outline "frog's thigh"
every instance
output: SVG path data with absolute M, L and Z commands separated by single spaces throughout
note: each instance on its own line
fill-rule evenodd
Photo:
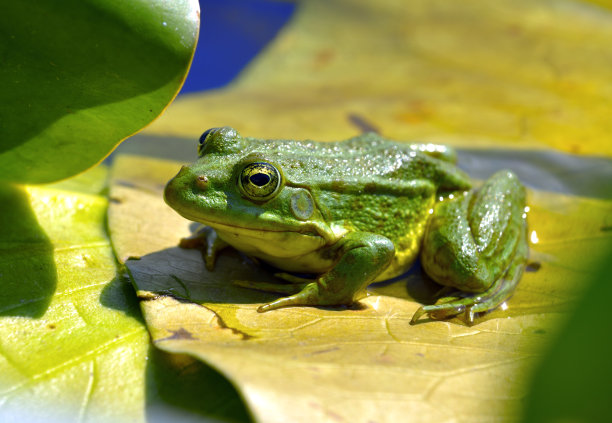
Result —
M 348 234 L 333 247 L 338 258 L 334 267 L 322 275 L 315 281 L 306 285 L 301 291 L 293 295 L 281 298 L 271 303 L 262 306 L 257 310 L 261 312 L 288 306 L 307 305 L 335 305 L 350 304 L 364 296 L 368 285 L 389 265 L 394 256 L 395 250 L 393 243 L 386 237 L 370 233 L 358 232 Z
M 515 175 L 508 171 L 500 171 L 487 180 L 480 190 L 461 194 L 437 204 L 425 234 L 421 256 L 423 268 L 435 281 L 443 285 L 454 287 L 461 291 L 479 294 L 467 299 L 448 298 L 441 301 L 445 304 L 424 307 L 420 313 L 428 313 L 433 317 L 444 318 L 465 310 L 472 315 L 474 311 L 484 311 L 494 308 L 510 296 L 520 278 L 527 252 L 525 220 L 523 216 L 525 204 L 525 191 Z

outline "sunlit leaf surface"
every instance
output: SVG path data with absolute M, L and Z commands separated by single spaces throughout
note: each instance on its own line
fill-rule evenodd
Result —
M 612 46 L 612 4 L 608 1 L 553 0 L 449 1 L 413 0 L 309 0 L 301 2 L 290 27 L 227 89 L 181 97 L 146 133 L 195 137 L 208 127 L 229 125 L 250 136 L 285 138 L 342 139 L 368 128 L 374 129 L 391 138 L 429 140 L 471 147 L 493 143 L 519 146 L 548 145 L 571 153 L 612 155 Z
M 100 194 L 106 183 L 107 168 L 99 167 L 74 178 L 46 187 L 12 187 L 0 185 L 1 219 L 0 241 L 0 422 L 128 422 L 163 421 L 184 422 L 209 421 L 212 416 L 235 421 L 247 421 L 247 413 L 234 389 L 217 371 L 190 357 L 163 353 L 152 348 L 131 286 L 119 274 L 106 232 L 105 221 L 108 199 Z
M 121 140 L 138 131 L 158 116 L 177 93 L 185 77 L 196 44 L 199 22 L 199 8 L 197 0 L 166 1 L 162 0 L 105 1 L 91 0 L 64 0 L 56 2 L 22 0 L 4 3 L 0 15 L 0 55 L 2 59 L 0 72 L 0 180 L 24 183 L 45 183 L 65 178 L 82 171 L 102 160 Z
M 160 195 L 165 182 L 178 171 L 179 163 L 126 156 L 117 157 L 112 173 L 109 225 L 118 257 L 127 264 L 155 345 L 166 351 L 192 354 L 221 370 L 238 388 L 259 421 L 402 421 L 408 414 L 412 421 L 486 421 L 515 420 L 526 392 L 526 381 L 533 364 L 554 333 L 558 321 L 581 291 L 583 277 L 599 256 L 599 250 L 610 237 L 611 206 L 609 202 L 537 191 L 529 191 L 531 253 L 529 266 L 507 310 L 498 309 L 482 318 L 477 325 L 469 328 L 457 320 L 409 325 L 410 318 L 422 302 L 430 302 L 438 288 L 417 270 L 393 281 L 374 285 L 359 308 L 289 308 L 262 314 L 255 312 L 258 305 L 276 296 L 232 286 L 233 279 L 268 280 L 273 276 L 238 254 L 222 255 L 214 272 L 206 272 L 199 251 L 177 249 L 177 239 L 190 234 L 194 226 L 165 205 Z
M 54 187 L 1 187 L 2 222 L 0 275 L 0 421 L 43 421 L 60 422 L 83 421 L 140 421 L 143 416 L 145 366 L 148 349 L 148 335 L 128 294 L 125 283 L 116 279 L 116 263 L 103 225 L 108 199 L 87 191 L 87 185 L 81 185 L 81 192 L 60 190 Z

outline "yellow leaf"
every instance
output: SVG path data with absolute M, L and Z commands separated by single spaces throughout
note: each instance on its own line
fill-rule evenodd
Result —
M 309 138 L 319 140 L 343 139 L 367 129 L 376 129 L 392 139 L 414 139 L 464 146 L 512 144 L 517 147 L 550 146 L 572 153 L 612 155 L 612 65 L 612 14 L 609 1 L 543 1 L 521 0 L 434 2 L 427 0 L 310 0 L 301 2 L 292 23 L 228 89 L 183 96 L 171 105 L 164 116 L 145 131 L 150 134 L 196 137 L 209 127 L 231 125 L 246 135 L 269 138 Z
M 526 390 L 525 382 L 543 347 L 548 344 L 564 311 L 582 289 L 583 276 L 598 255 L 598 246 L 610 238 L 611 202 L 536 191 L 529 191 L 531 253 L 530 264 L 507 310 L 495 310 L 470 328 L 456 321 L 409 325 L 410 319 L 423 300 L 428 301 L 436 289 L 417 272 L 370 288 L 370 295 L 356 308 L 295 307 L 259 314 L 255 308 L 277 296 L 233 286 L 233 279 L 268 280 L 273 276 L 238 254 L 223 254 L 214 272 L 206 271 L 199 251 L 178 249 L 178 238 L 189 235 L 194 227 L 163 203 L 161 191 L 166 181 L 178 171 L 179 163 L 119 155 L 113 167 L 109 224 L 117 256 L 127 264 L 155 345 L 168 352 L 187 353 L 208 362 L 227 376 L 239 388 L 257 420 L 266 422 L 305 421 L 404 421 L 408 415 L 415 422 L 516 419 Z

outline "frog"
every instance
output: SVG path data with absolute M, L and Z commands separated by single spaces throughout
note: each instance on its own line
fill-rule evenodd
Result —
M 280 294 L 276 300 L 258 306 L 257 312 L 267 312 L 285 307 L 351 306 L 366 298 L 368 285 L 403 275 L 420 259 L 422 270 L 441 287 L 436 303 L 419 306 L 410 322 L 441 320 L 458 317 L 473 325 L 476 316 L 497 308 L 511 297 L 521 277 L 528 255 L 525 188 L 511 170 L 501 170 L 479 185 L 473 183 L 467 174 L 456 165 L 457 153 L 451 147 L 440 144 L 394 141 L 373 133 L 365 133 L 342 141 L 320 142 L 311 140 L 263 139 L 242 136 L 231 126 L 207 129 L 199 139 L 197 160 L 192 165 L 182 167 L 164 188 L 164 201 L 183 217 L 203 225 L 195 235 L 181 240 L 180 247 L 201 249 L 206 268 L 212 272 L 219 253 L 230 246 L 256 261 L 262 261 L 279 270 L 275 282 L 233 281 L 237 286 Z

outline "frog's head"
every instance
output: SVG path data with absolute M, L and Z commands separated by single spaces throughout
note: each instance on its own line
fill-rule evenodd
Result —
M 283 171 L 285 152 L 274 142 L 241 137 L 235 129 L 226 127 L 207 130 L 200 139 L 199 158 L 194 164 L 182 167 L 178 174 L 168 182 L 164 193 L 165 201 L 185 218 L 202 223 L 235 235 L 260 239 L 265 242 L 290 237 L 294 247 L 296 234 L 328 238 L 331 231 L 324 222 L 311 194 L 304 184 L 292 184 L 286 177 Z

